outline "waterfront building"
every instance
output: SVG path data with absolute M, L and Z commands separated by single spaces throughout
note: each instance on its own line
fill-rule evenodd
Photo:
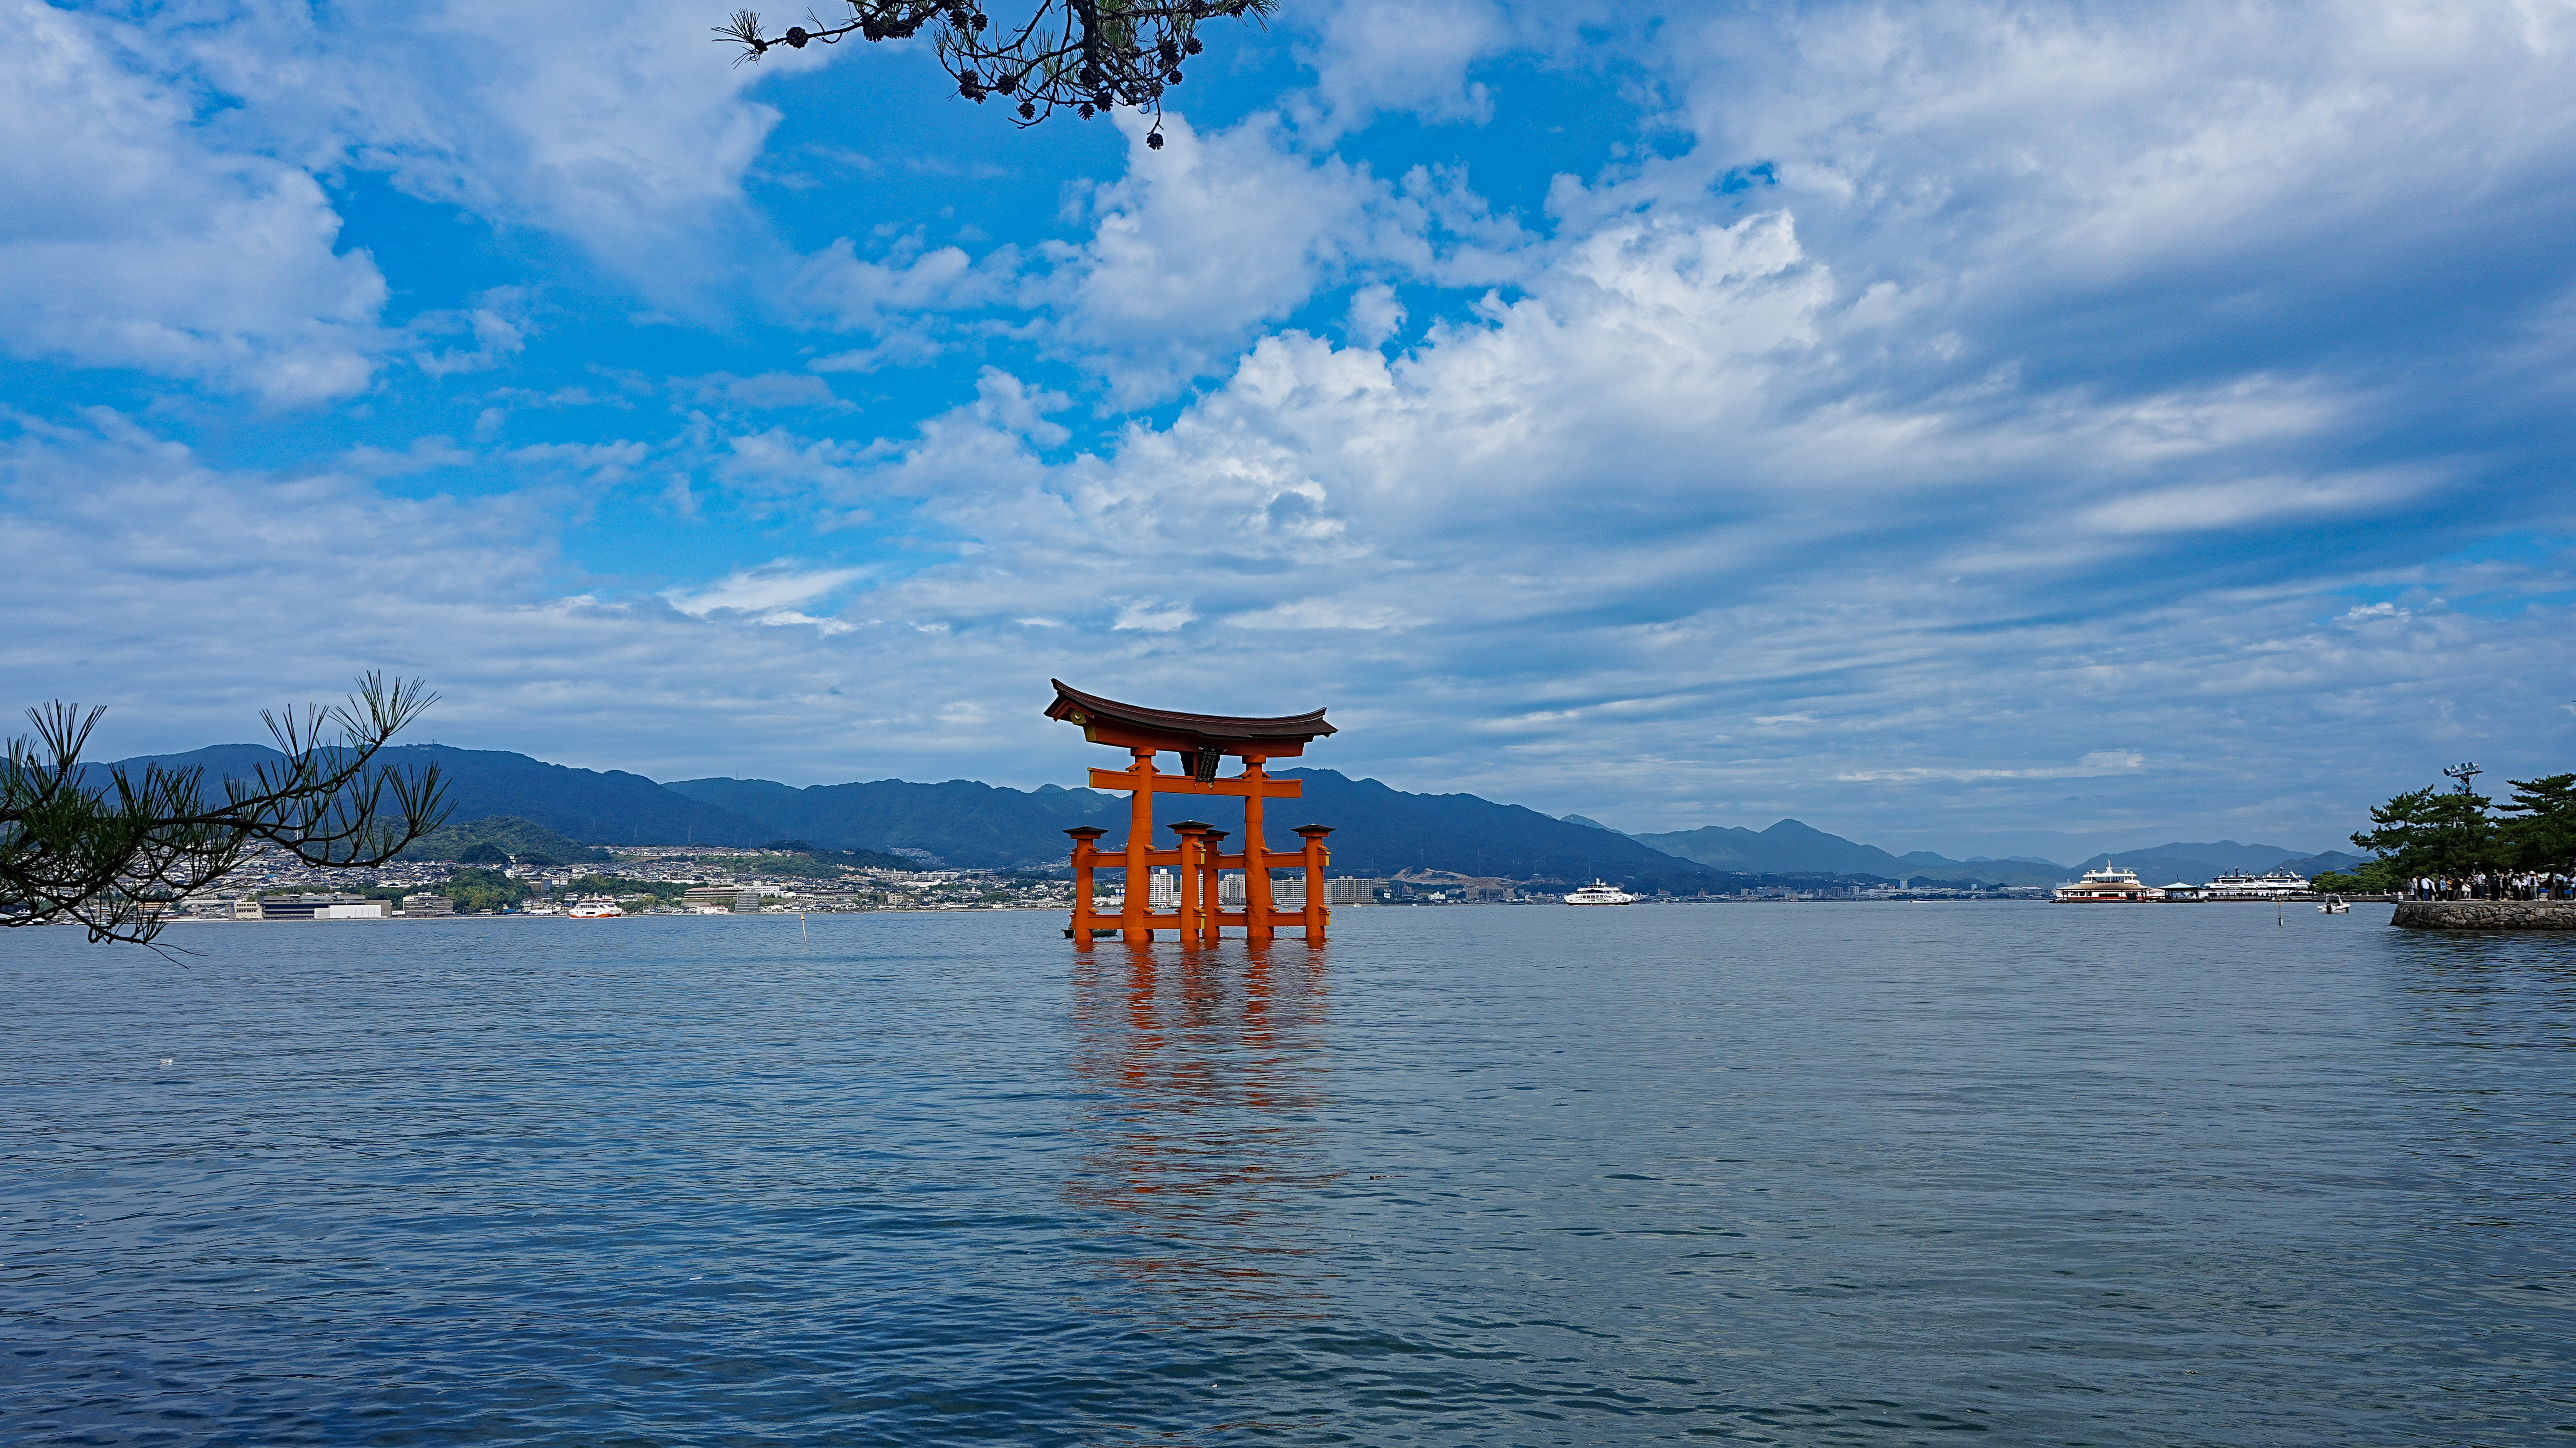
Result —
M 453 916 L 456 912 L 451 898 L 443 894 L 428 892 L 418 892 L 404 897 L 402 903 L 402 914 L 408 918 L 419 918 Z
M 698 913 L 758 913 L 762 903 L 761 891 L 756 887 L 740 887 L 732 885 L 692 887 L 685 894 L 681 903 L 685 909 Z
M 1274 875 L 1271 882 L 1274 901 L 1283 909 L 1293 908 L 1302 912 L 1306 891 L 1304 878 L 1294 875 Z M 1240 905 L 1245 903 L 1249 892 L 1245 877 L 1238 872 L 1221 876 L 1219 890 L 1219 903 L 1225 905 Z M 1327 892 L 1327 903 L 1338 901 L 1340 897 Z
M 361 895 L 333 892 L 270 896 L 257 900 L 258 918 L 271 921 L 345 918 L 382 918 L 384 902 Z M 344 908 L 368 908 L 367 915 L 326 913 Z

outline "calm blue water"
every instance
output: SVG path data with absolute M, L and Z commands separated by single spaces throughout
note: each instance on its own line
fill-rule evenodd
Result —
M 1328 948 L 1073 953 L 1050 915 L 911 915 L 782 917 L 178 926 L 190 969 L 51 929 L 0 932 L 0 1438 L 12 1444 L 1614 1444 L 1678 1442 L 2147 1444 L 2564 1444 L 2576 1430 L 2576 939 L 2399 934 L 2379 906 L 2334 918 L 2222 905 L 2122 911 L 1994 904 L 1344 910 Z

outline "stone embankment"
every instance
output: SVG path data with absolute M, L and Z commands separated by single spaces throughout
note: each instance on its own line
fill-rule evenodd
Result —
M 2395 908 L 2390 924 L 2404 928 L 2447 930 L 2543 930 L 2576 931 L 2576 902 L 2532 902 L 2467 900 L 2461 901 L 2401 901 Z

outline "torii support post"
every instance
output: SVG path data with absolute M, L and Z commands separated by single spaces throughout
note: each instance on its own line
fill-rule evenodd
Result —
M 1262 784 L 1267 781 L 1262 755 L 1244 755 L 1244 772 L 1241 778 L 1253 786 L 1245 796 L 1245 837 L 1242 849 L 1245 873 L 1247 941 L 1268 942 L 1275 938 L 1274 905 L 1264 833 Z
M 1302 853 L 1305 872 L 1305 897 L 1304 916 L 1305 938 L 1311 944 L 1325 939 L 1325 928 L 1329 915 L 1324 872 L 1330 860 L 1324 841 L 1333 830 L 1329 827 L 1310 824 L 1294 830 L 1305 841 Z
M 1098 827 L 1079 827 L 1064 831 L 1074 839 L 1072 858 L 1074 885 L 1071 926 L 1067 933 L 1076 941 L 1078 949 L 1089 950 L 1093 946 L 1094 912 L 1094 873 L 1099 853 L 1095 843 L 1107 833 Z
M 1205 889 L 1206 871 L 1202 868 L 1207 844 L 1205 836 L 1212 826 L 1200 821 L 1181 821 L 1168 826 L 1179 836 L 1177 879 L 1180 926 L 1178 935 L 1183 944 L 1197 943 L 1208 935 L 1209 916 L 1215 903 L 1210 892 Z
M 1153 786 L 1155 775 L 1153 748 L 1130 748 L 1133 761 L 1130 768 L 1131 818 L 1126 845 L 1126 879 L 1122 915 L 1122 940 L 1131 943 L 1149 942 L 1153 935 L 1145 920 L 1150 905 L 1150 864 Z
M 1221 939 L 1221 868 L 1222 842 L 1230 835 L 1228 831 L 1211 828 L 1204 832 L 1201 860 L 1201 897 L 1206 907 L 1202 943 L 1213 944 Z

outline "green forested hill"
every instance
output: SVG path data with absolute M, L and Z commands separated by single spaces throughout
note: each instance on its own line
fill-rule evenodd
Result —
M 451 827 L 502 815 L 522 820 L 574 841 L 614 845 L 705 843 L 754 846 L 774 836 L 761 825 L 732 812 L 679 795 L 642 776 L 620 771 L 596 771 L 551 764 L 518 753 L 424 745 L 389 747 L 378 757 L 399 770 L 436 765 L 447 779 Z M 202 768 L 210 781 L 247 776 L 283 757 L 265 745 L 217 745 L 181 754 L 136 757 L 115 762 L 133 774 L 154 762 L 168 768 Z
M 608 850 L 580 843 L 517 816 L 495 815 L 464 823 L 451 823 L 414 842 L 402 854 L 407 858 L 444 861 L 487 862 L 486 847 L 519 864 L 566 864 L 611 861 L 615 856 Z

